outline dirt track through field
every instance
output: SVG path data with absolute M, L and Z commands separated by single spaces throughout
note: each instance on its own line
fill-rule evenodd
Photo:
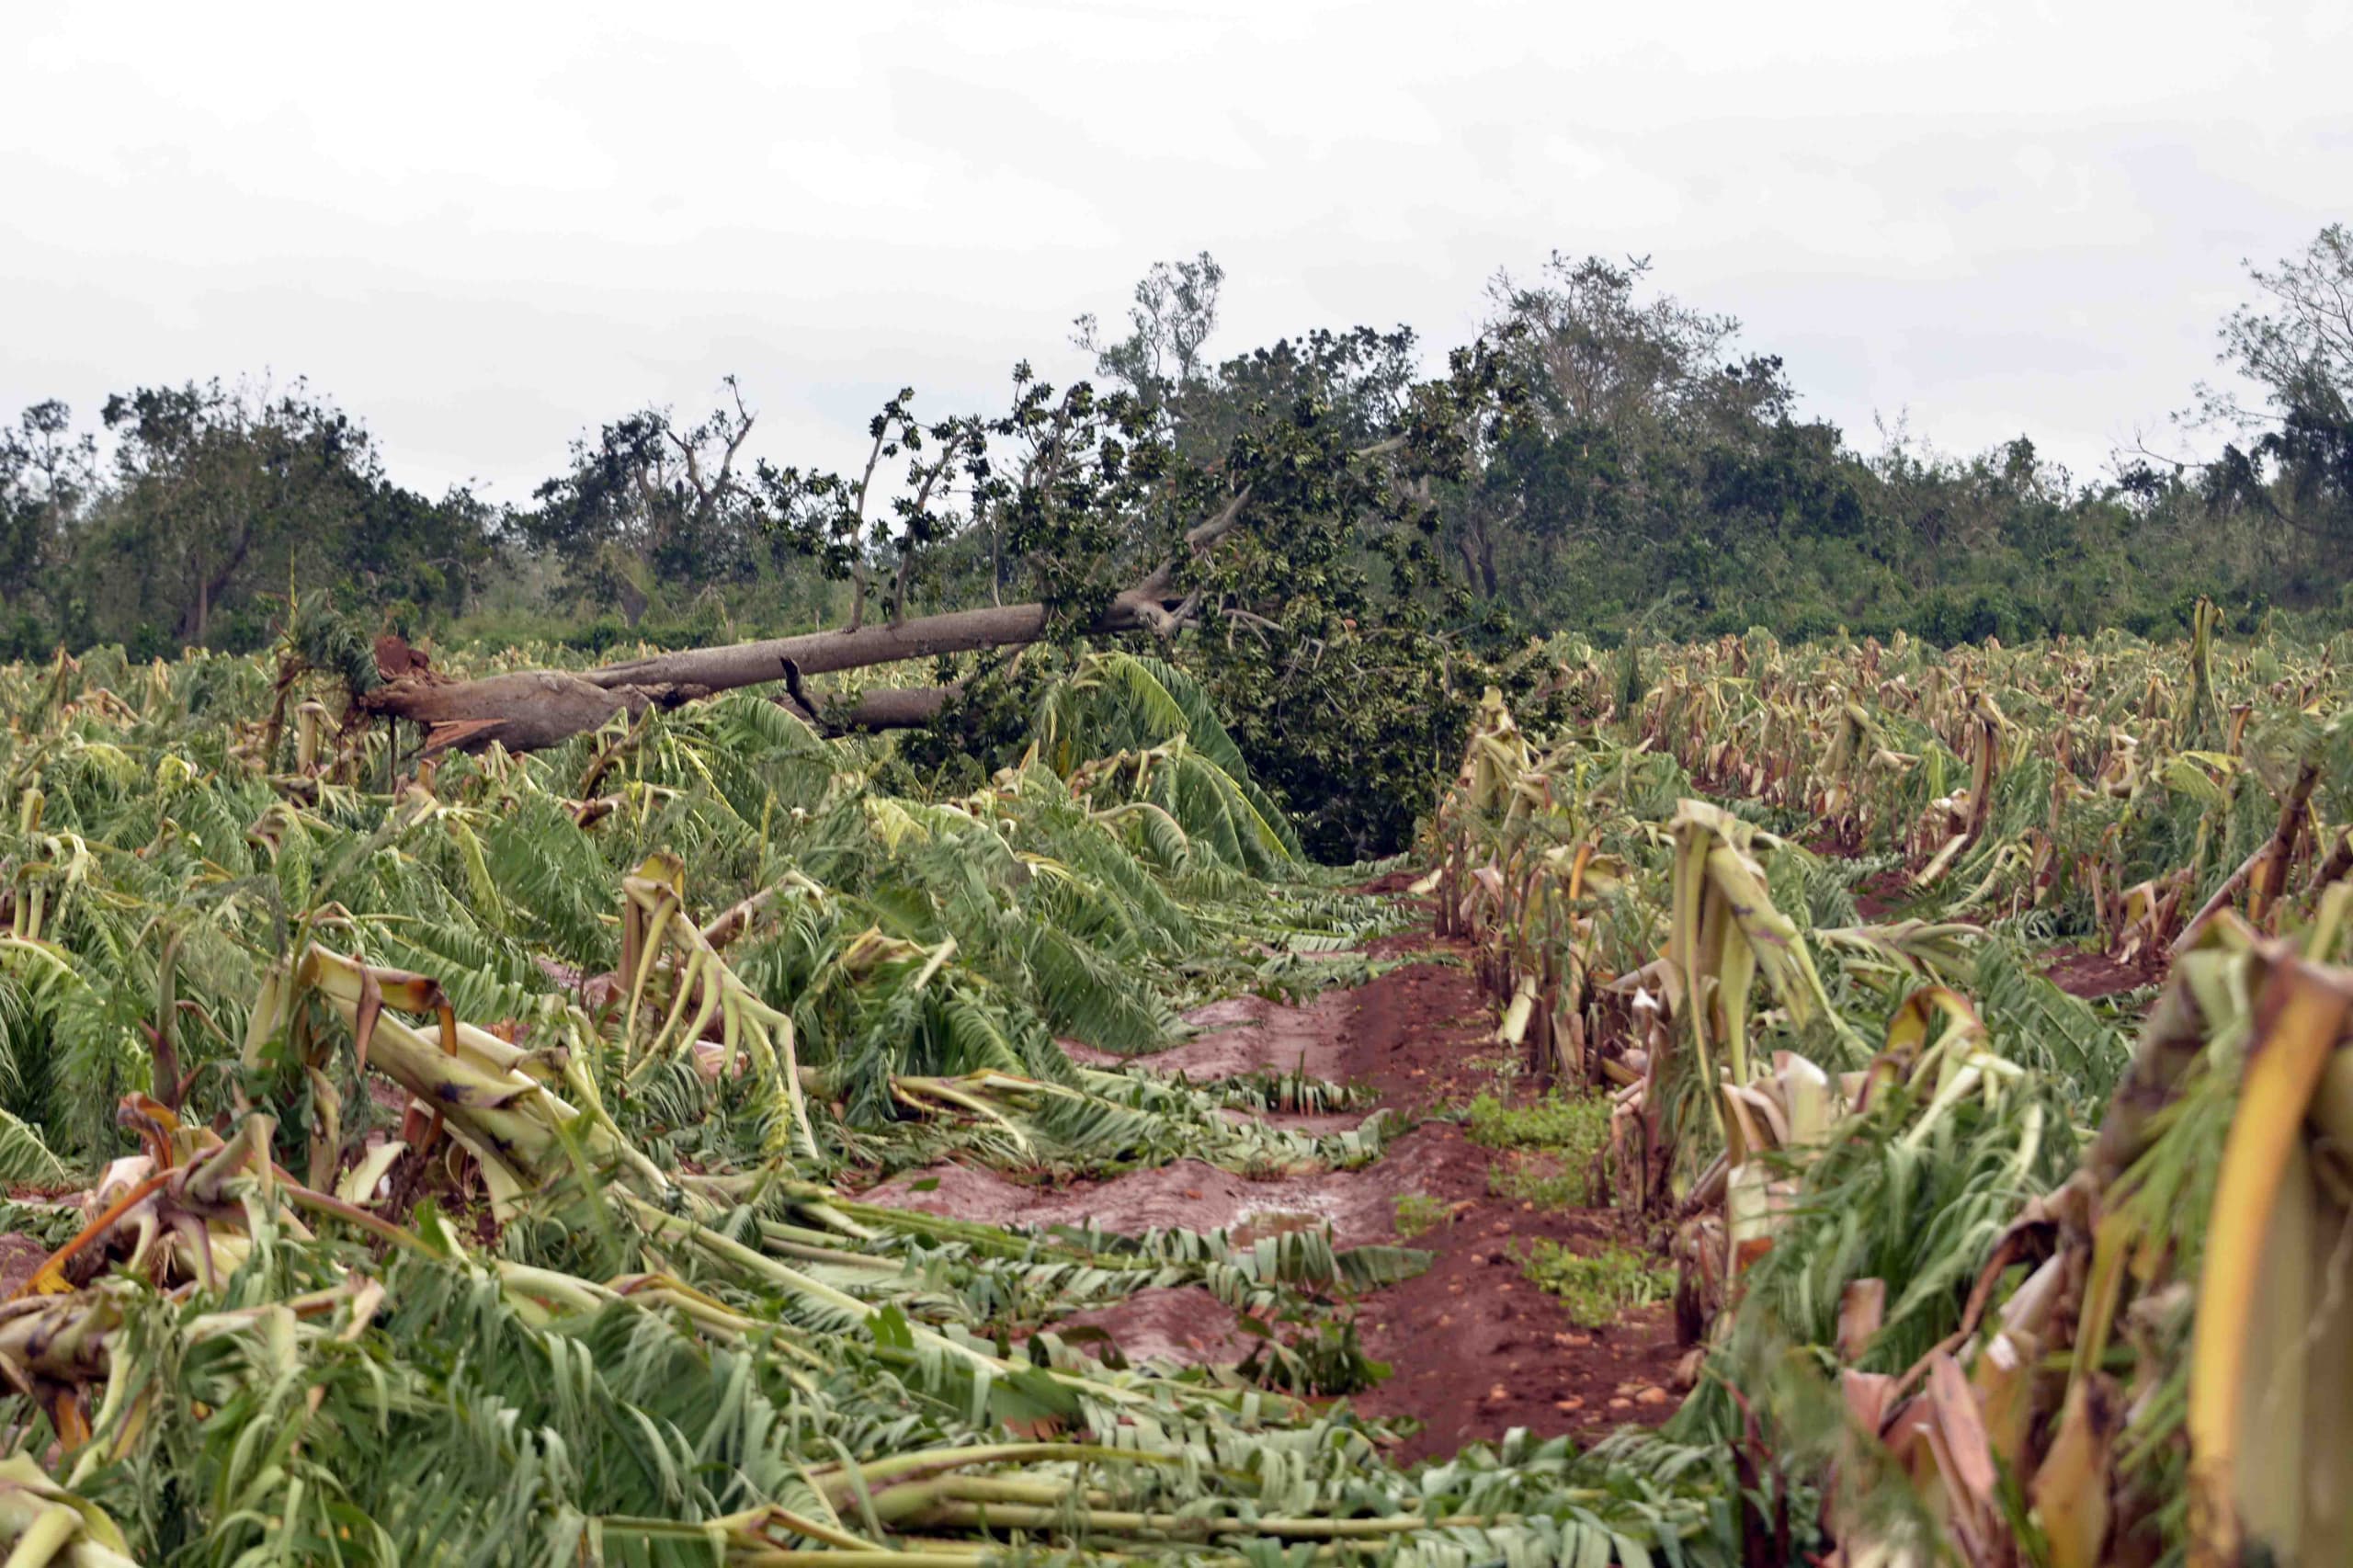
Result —
M 1253 1180 L 1196 1162 L 1044 1189 L 969 1166 L 941 1165 L 904 1175 L 869 1193 L 869 1199 L 991 1222 L 1047 1226 L 1086 1221 L 1125 1233 L 1156 1227 L 1242 1231 L 1328 1224 L 1336 1244 L 1406 1244 L 1436 1255 L 1426 1274 L 1363 1297 L 1354 1306 L 1366 1352 L 1393 1368 L 1390 1378 L 1349 1403 L 1367 1415 L 1415 1417 L 1426 1425 L 1399 1452 L 1404 1460 L 1442 1456 L 1517 1427 L 1589 1439 L 1629 1421 L 1655 1426 L 1680 1402 L 1672 1379 L 1680 1355 L 1666 1306 L 1649 1308 L 1597 1331 L 1572 1325 L 1560 1302 L 1522 1278 L 1515 1252 L 1543 1237 L 1582 1252 L 1620 1237 L 1616 1216 L 1604 1210 L 1546 1210 L 1490 1194 L 1487 1154 L 1450 1122 L 1431 1120 L 1394 1136 L 1381 1160 L 1361 1169 Z M 1193 1016 L 1211 1031 L 1147 1062 L 1193 1078 L 1293 1068 L 1372 1088 L 1379 1103 L 1410 1122 L 1438 1105 L 1462 1102 L 1495 1080 L 1471 1059 L 1491 1053 L 1492 1014 L 1446 947 L 1424 935 L 1381 944 L 1386 954 L 1426 952 L 1431 957 L 1295 1009 L 1250 998 Z M 1069 1323 L 1106 1329 L 1127 1357 L 1229 1363 L 1246 1353 L 1231 1311 L 1200 1288 L 1151 1291 Z M 1396 1199 L 1417 1194 L 1447 1206 L 1450 1220 L 1408 1241 L 1396 1233 Z

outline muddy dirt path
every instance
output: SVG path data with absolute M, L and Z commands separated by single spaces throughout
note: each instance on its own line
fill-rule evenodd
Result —
M 1426 1274 L 1360 1298 L 1354 1306 L 1366 1353 L 1393 1369 L 1388 1380 L 1348 1402 L 1366 1415 L 1417 1417 L 1425 1426 L 1400 1451 L 1402 1460 L 1442 1457 L 1515 1427 L 1588 1440 L 1628 1422 L 1656 1425 L 1680 1402 L 1673 1379 L 1679 1358 L 1668 1307 L 1652 1307 L 1597 1331 L 1574 1326 L 1559 1301 L 1525 1280 L 1514 1252 L 1542 1237 L 1584 1253 L 1622 1237 L 1608 1210 L 1546 1210 L 1491 1194 L 1488 1154 L 1450 1122 L 1429 1120 L 1394 1136 L 1381 1160 L 1361 1169 L 1253 1180 L 1193 1161 L 1051 1189 L 1027 1186 L 993 1172 L 953 1165 L 906 1173 L 866 1195 L 871 1200 L 997 1223 L 1049 1225 L 1090 1221 L 1115 1232 L 1176 1226 L 1206 1231 L 1329 1225 L 1336 1244 L 1406 1244 L 1435 1255 Z M 1370 1087 L 1381 1104 L 1412 1122 L 1437 1106 L 1464 1102 L 1496 1080 L 1472 1059 L 1492 1055 L 1493 1016 L 1448 945 L 1423 935 L 1384 940 L 1376 951 L 1428 956 L 1352 990 L 1330 992 L 1301 1009 L 1245 998 L 1193 1016 L 1215 1029 L 1147 1062 L 1153 1069 L 1204 1077 L 1307 1064 L 1309 1073 Z M 1129 1358 L 1232 1362 L 1246 1352 L 1231 1312 L 1203 1289 L 1152 1290 L 1067 1323 L 1105 1328 Z M 1445 1204 L 1451 1219 L 1409 1240 L 1397 1234 L 1396 1199 L 1413 1194 Z

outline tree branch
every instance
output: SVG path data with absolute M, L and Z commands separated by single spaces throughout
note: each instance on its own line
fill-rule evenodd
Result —
M 1233 528 L 1252 493 L 1253 486 L 1245 483 L 1214 517 L 1188 530 L 1185 537 L 1185 544 L 1195 552 L 1204 551 Z
M 909 538 L 902 542 L 901 559 L 895 574 L 891 608 L 891 619 L 893 625 L 904 624 L 904 600 L 915 562 L 913 534 L 928 504 L 929 497 L 938 483 L 961 452 L 961 442 L 944 441 L 938 460 L 924 473 L 918 492 L 908 513 Z
M 717 481 L 718 485 L 723 486 L 728 483 L 737 453 L 754 426 L 756 415 L 745 409 L 740 386 L 732 374 L 725 379 L 735 407 L 736 421 L 733 432 L 726 442 Z
M 865 517 L 871 481 L 888 438 L 890 428 L 887 415 L 878 420 L 870 456 L 857 491 L 850 541 L 853 553 L 853 604 L 848 631 L 854 633 L 862 628 L 868 578 L 865 564 Z

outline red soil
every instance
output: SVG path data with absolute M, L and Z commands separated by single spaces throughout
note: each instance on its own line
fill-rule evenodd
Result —
M 1652 1308 L 1600 1330 L 1576 1329 L 1559 1301 L 1521 1278 L 1514 1252 L 1542 1237 L 1581 1252 L 1626 1238 L 1608 1210 L 1545 1210 L 1488 1193 L 1489 1155 L 1449 1123 L 1431 1121 L 1396 1137 L 1381 1160 L 1365 1168 L 1255 1181 L 1195 1162 L 1053 1188 L 1029 1187 L 997 1174 L 950 1165 L 903 1176 L 870 1193 L 870 1199 L 1000 1223 L 1097 1225 L 1114 1232 L 1171 1226 L 1242 1231 L 1328 1223 L 1336 1244 L 1407 1244 L 1435 1255 L 1427 1273 L 1359 1299 L 1354 1310 L 1366 1353 L 1393 1367 L 1390 1379 L 1349 1403 L 1367 1415 L 1417 1417 L 1425 1426 L 1399 1452 L 1405 1460 L 1444 1456 L 1516 1427 L 1588 1439 L 1629 1421 L 1655 1426 L 1677 1406 L 1673 1378 L 1681 1357 L 1667 1308 Z M 1310 1071 L 1373 1087 L 1381 1103 L 1411 1115 L 1493 1086 L 1493 1072 L 1470 1066 L 1471 1057 L 1492 1056 L 1492 1015 L 1460 962 L 1434 961 L 1397 969 L 1354 991 L 1329 993 L 1305 1009 L 1253 1002 L 1219 1050 L 1217 1072 L 1291 1067 L 1309 1037 Z M 1107 1331 L 1130 1359 L 1160 1357 L 1192 1362 L 1238 1360 L 1229 1312 L 1200 1289 L 1150 1292 L 1070 1321 Z M 1451 1220 L 1411 1240 L 1397 1236 L 1395 1199 L 1420 1194 L 1448 1205 Z M 1382 941 L 1376 951 L 1455 956 L 1423 935 Z M 1191 1074 L 1202 1065 L 1199 1040 L 1156 1058 Z M 1275 1054 L 1236 1063 L 1235 1051 L 1254 1048 Z
M 1054 1326 L 1066 1336 L 1075 1330 L 1099 1330 L 1128 1361 L 1161 1360 L 1188 1365 L 1239 1362 L 1248 1356 L 1253 1343 L 1239 1332 L 1237 1313 L 1200 1287 L 1149 1288 L 1110 1307 L 1075 1314 Z M 1082 1340 L 1078 1347 L 1100 1356 L 1098 1344 Z
M 904 1174 L 863 1195 L 868 1201 L 994 1224 L 1041 1227 L 1094 1225 L 1105 1231 L 1130 1234 L 1151 1229 L 1234 1230 L 1305 1218 L 1330 1226 L 1337 1245 L 1394 1242 L 1393 1197 L 1400 1192 L 1436 1191 L 1449 1179 L 1447 1138 L 1461 1142 L 1451 1128 L 1418 1128 L 1392 1142 L 1380 1163 L 1364 1170 L 1326 1172 L 1255 1180 L 1196 1161 L 1183 1161 L 1101 1181 L 1079 1181 L 1051 1187 L 1031 1187 L 993 1171 L 947 1163 Z
M 2080 998 L 2092 999 L 2135 990 L 2162 979 L 2162 973 L 2127 963 L 2107 954 L 2093 952 L 2064 952 L 2050 956 L 2045 976 L 2064 992 Z
M 1444 1456 L 1471 1441 L 1494 1439 L 1518 1426 L 1542 1437 L 1567 1432 L 1587 1439 L 1629 1421 L 1655 1426 L 1677 1407 L 1673 1380 L 1680 1354 L 1667 1308 L 1654 1307 L 1600 1330 L 1580 1330 L 1569 1322 L 1560 1302 L 1520 1277 L 1513 1252 L 1541 1236 L 1583 1253 L 1623 1237 L 1616 1216 L 1607 1210 L 1548 1210 L 1489 1195 L 1486 1154 L 1449 1124 L 1426 1129 L 1441 1145 L 1437 1176 L 1412 1187 L 1454 1205 L 1453 1221 L 1412 1242 L 1437 1254 L 1430 1270 L 1359 1303 L 1360 1332 L 1369 1353 L 1394 1367 L 1391 1380 L 1352 1403 L 1366 1414 L 1416 1416 L 1427 1425 L 1400 1454 L 1405 1460 Z M 1385 1102 L 1410 1108 L 1469 1096 L 1484 1076 L 1468 1059 L 1492 1053 L 1490 1014 L 1462 966 L 1430 964 L 1394 971 L 1355 993 L 1354 1074 L 1376 1085 Z M 1378 1176 L 1385 1161 L 1362 1174 Z
M 1303 1069 L 1309 1077 L 1341 1079 L 1349 992 L 1328 990 L 1304 1007 L 1292 1007 L 1249 994 L 1216 1003 L 1187 1014 L 1184 1020 L 1198 1031 L 1183 1042 L 1144 1059 L 1153 1069 L 1201 1082 L 1269 1070 L 1286 1074 Z M 1074 1060 L 1095 1066 L 1117 1066 L 1138 1061 L 1067 1041 L 1064 1048 Z
M 18 1234 L 0 1234 L 0 1301 L 13 1297 L 31 1278 L 49 1256 L 49 1249 L 31 1237 Z

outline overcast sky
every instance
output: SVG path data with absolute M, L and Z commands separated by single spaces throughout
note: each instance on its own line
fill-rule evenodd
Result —
M 847 465 L 879 399 L 913 383 L 925 411 L 996 406 L 1015 358 L 1070 375 L 1069 320 L 1084 310 L 1113 319 L 1148 263 L 1210 248 L 1229 270 L 1218 347 L 1233 350 L 1316 325 L 1413 324 L 1437 351 L 1471 335 L 1493 270 L 1532 271 L 1551 251 L 1650 256 L 1662 288 L 1744 321 L 1748 347 L 1782 355 L 1807 407 L 1873 448 L 1872 416 L 1899 415 L 1941 448 L 1966 451 L 2024 432 L 2086 474 L 2211 375 L 2215 324 L 2245 293 L 2241 259 L 2274 260 L 2353 210 L 2353 4 L 1972 3 L 1390 4 L 1097 0 L 680 4 L 145 5 L 112 0 L 14 15 L 0 75 L 0 416 L 52 395 L 91 416 L 108 390 L 239 372 L 305 375 L 377 431 L 397 478 L 430 491 L 467 478 L 521 501 L 580 429 L 652 402 L 699 411 L 733 370 L 762 415 L 756 446 L 783 460 Z

